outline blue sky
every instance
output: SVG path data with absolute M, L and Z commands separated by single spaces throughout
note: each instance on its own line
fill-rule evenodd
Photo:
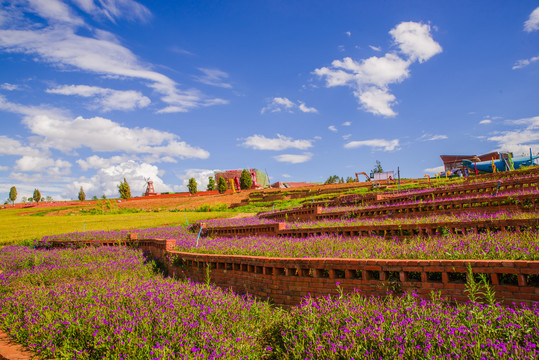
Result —
M 535 1 L 250 1 L 14 0 L 1 2 L 0 21 L 0 198 L 6 200 L 10 186 L 17 186 L 19 198 L 31 196 L 34 188 L 55 199 L 75 199 L 81 185 L 88 196 L 118 196 L 116 185 L 126 176 L 134 194 L 142 193 L 145 177 L 151 177 L 158 192 L 185 191 L 189 177 L 198 178 L 200 190 L 214 170 L 249 168 L 266 169 L 272 180 L 321 182 L 334 173 L 345 178 L 359 171 L 369 171 L 379 159 L 385 170 L 401 170 L 401 177 L 419 177 L 439 171 L 441 154 L 480 154 L 495 150 L 507 150 L 519 154 L 539 150 L 539 3 Z

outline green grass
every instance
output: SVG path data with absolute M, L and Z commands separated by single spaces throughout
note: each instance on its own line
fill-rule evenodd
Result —
M 0 244 L 4 245 L 17 243 L 23 241 L 38 239 L 46 235 L 53 235 L 86 230 L 123 230 L 165 226 L 186 225 L 186 217 L 190 224 L 198 220 L 227 217 L 234 216 L 233 212 L 171 212 L 167 211 L 111 214 L 106 216 L 96 214 L 49 216 L 41 216 L 37 214 L 60 210 L 60 208 L 49 208 L 45 209 L 6 209 L 0 210 Z

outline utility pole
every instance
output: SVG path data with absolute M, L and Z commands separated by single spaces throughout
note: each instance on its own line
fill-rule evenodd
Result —
M 398 190 L 400 193 L 400 169 L 398 166 Z

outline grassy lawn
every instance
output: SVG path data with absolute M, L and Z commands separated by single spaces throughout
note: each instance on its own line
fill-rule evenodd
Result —
M 226 212 L 171 212 L 167 211 L 155 212 L 122 213 L 118 214 L 94 215 L 89 214 L 75 215 L 43 216 L 43 213 L 59 210 L 57 208 L 39 209 L 8 209 L 0 210 L 0 245 L 12 244 L 21 241 L 39 239 L 43 236 L 60 234 L 79 231 L 102 230 L 123 230 L 156 227 L 186 225 L 186 220 L 192 223 L 198 220 L 233 216 L 236 213 Z

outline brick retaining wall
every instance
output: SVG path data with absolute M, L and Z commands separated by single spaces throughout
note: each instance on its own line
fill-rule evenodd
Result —
M 231 288 L 238 293 L 249 293 L 282 305 L 297 305 L 303 297 L 311 295 L 315 297 L 338 293 L 337 284 L 346 293 L 358 290 L 364 295 L 384 296 L 389 292 L 413 291 L 427 299 L 432 291 L 439 292 L 443 298 L 456 301 L 467 301 L 467 297 L 465 281 L 468 263 L 472 268 L 473 273 L 486 274 L 499 300 L 504 303 L 521 302 L 528 303 L 539 302 L 539 261 L 471 260 L 395 260 L 373 259 L 277 258 L 196 254 L 171 251 L 168 253 L 178 258 L 176 267 L 171 267 L 170 271 L 183 274 L 194 281 L 202 282 L 206 281 L 206 266 L 210 265 L 210 283 L 225 288 Z
M 370 225 L 300 228 L 286 229 L 286 223 L 278 223 L 257 225 L 212 227 L 206 229 L 205 235 L 215 237 L 241 237 L 257 235 L 299 237 L 315 236 L 325 234 L 335 234 L 345 236 L 380 236 L 389 239 L 394 238 L 401 239 L 411 236 L 436 236 L 440 228 L 445 228 L 448 232 L 456 234 L 479 233 L 483 232 L 539 230 L 539 219 L 501 219 L 477 221 L 462 221 L 406 224 L 382 225 Z M 201 224 L 205 229 L 206 223 Z
M 238 293 L 248 293 L 263 299 L 269 299 L 278 305 L 297 305 L 304 296 L 324 296 L 330 294 L 338 294 L 337 284 L 346 293 L 358 290 L 364 295 L 384 296 L 388 291 L 398 292 L 413 291 L 427 299 L 432 291 L 439 292 L 443 298 L 456 301 L 467 301 L 467 295 L 465 282 L 468 263 L 474 274 L 486 274 L 488 280 L 491 284 L 498 300 L 506 304 L 514 302 L 534 303 L 539 301 L 539 261 L 487 260 L 421 260 L 375 259 L 297 258 L 280 258 L 186 253 L 174 250 L 176 240 L 154 239 L 138 239 L 134 236 L 128 241 L 85 241 L 83 245 L 104 246 L 127 245 L 140 248 L 147 255 L 159 260 L 167 266 L 170 275 L 189 278 L 198 282 L 206 282 L 206 266 L 210 268 L 210 283 L 223 288 L 230 288 Z M 57 241 L 52 244 L 56 247 L 66 246 L 70 243 Z

